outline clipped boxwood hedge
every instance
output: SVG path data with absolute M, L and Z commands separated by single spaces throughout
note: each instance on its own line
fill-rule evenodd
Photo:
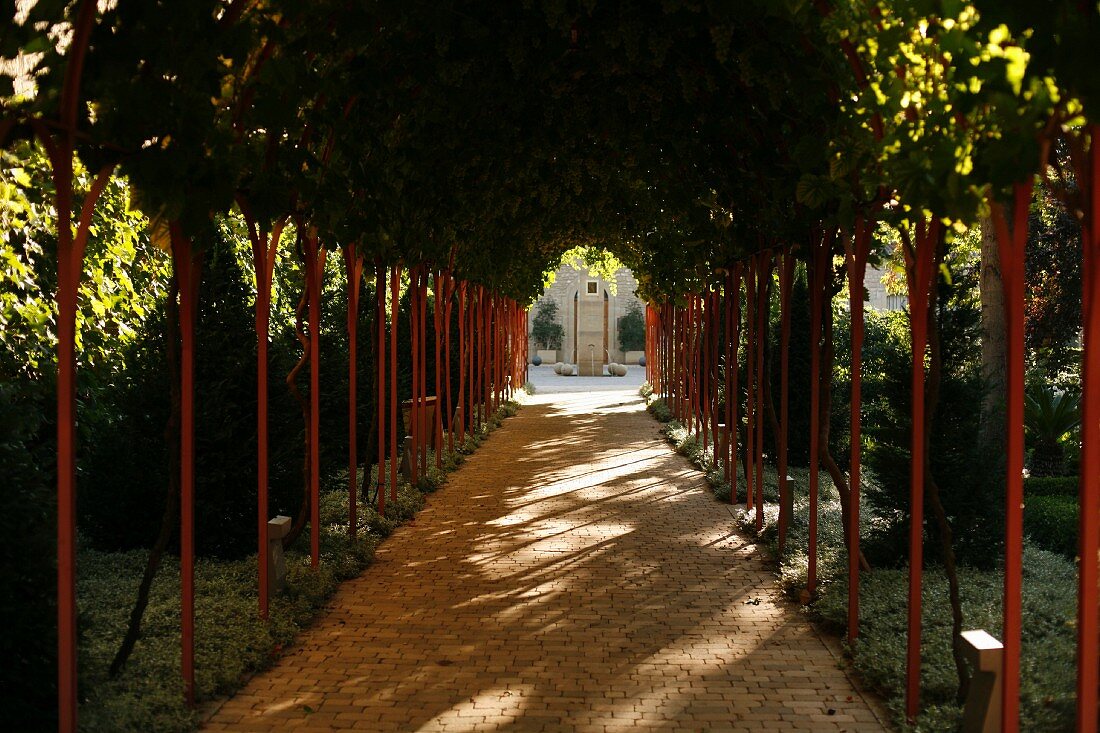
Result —
M 1024 495 L 1030 497 L 1039 496 L 1063 496 L 1076 497 L 1078 493 L 1079 480 L 1077 476 L 1046 476 L 1044 477 L 1034 477 L 1026 479 L 1024 483 Z
M 1073 558 L 1077 551 L 1078 519 L 1079 507 L 1075 496 L 1048 495 L 1027 497 L 1024 514 L 1024 532 L 1037 545 L 1045 549 Z

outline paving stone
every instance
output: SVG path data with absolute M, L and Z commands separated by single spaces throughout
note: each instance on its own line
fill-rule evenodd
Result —
M 638 399 L 626 391 L 539 395 L 484 443 L 429 501 L 417 520 L 398 529 L 378 550 L 376 562 L 361 576 L 343 584 L 322 616 L 271 669 L 255 677 L 207 720 L 207 731 L 625 731 L 883 731 L 874 706 L 854 686 L 832 652 L 781 593 L 750 538 L 739 533 L 728 507 L 715 501 L 698 471 L 670 450 Z

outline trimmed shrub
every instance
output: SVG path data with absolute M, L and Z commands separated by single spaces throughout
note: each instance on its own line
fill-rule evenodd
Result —
M 1040 496 L 1063 496 L 1076 497 L 1078 493 L 1079 481 L 1078 476 L 1045 476 L 1029 478 L 1024 483 L 1024 490 L 1025 496 L 1033 497 Z
M 1037 545 L 1052 552 L 1056 552 L 1071 558 L 1075 556 L 1077 549 L 1078 521 L 1079 509 L 1077 499 L 1073 497 L 1050 495 L 1044 496 L 1040 495 L 1027 498 L 1024 515 L 1024 533 Z
M 647 408 L 651 415 L 660 422 L 666 423 L 672 420 L 672 412 L 663 399 L 659 398 L 650 402 Z

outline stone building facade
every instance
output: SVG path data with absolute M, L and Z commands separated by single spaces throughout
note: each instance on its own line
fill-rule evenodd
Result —
M 554 301 L 558 304 L 558 319 L 564 330 L 562 348 L 557 350 L 553 361 L 562 361 L 577 364 L 583 373 L 595 370 L 599 373 L 608 362 L 636 363 L 640 352 L 625 353 L 619 348 L 618 319 L 627 313 L 630 303 L 638 303 L 644 310 L 644 305 L 636 295 L 637 282 L 630 269 L 620 268 L 614 275 L 614 293 L 609 281 L 568 264 L 563 264 L 557 271 L 555 280 L 541 296 Z M 537 354 L 537 345 L 531 341 L 530 354 Z M 534 309 L 529 320 L 529 339 Z

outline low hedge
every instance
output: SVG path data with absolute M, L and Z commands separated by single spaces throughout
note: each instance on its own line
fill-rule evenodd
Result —
M 1078 493 L 1079 481 L 1078 476 L 1045 476 L 1025 479 L 1024 490 L 1025 496 L 1069 496 L 1076 497 Z
M 1045 549 L 1073 558 L 1077 552 L 1078 521 L 1079 511 L 1077 498 L 1057 495 L 1046 496 L 1031 496 L 1026 500 L 1024 514 L 1024 533 L 1037 545 Z

